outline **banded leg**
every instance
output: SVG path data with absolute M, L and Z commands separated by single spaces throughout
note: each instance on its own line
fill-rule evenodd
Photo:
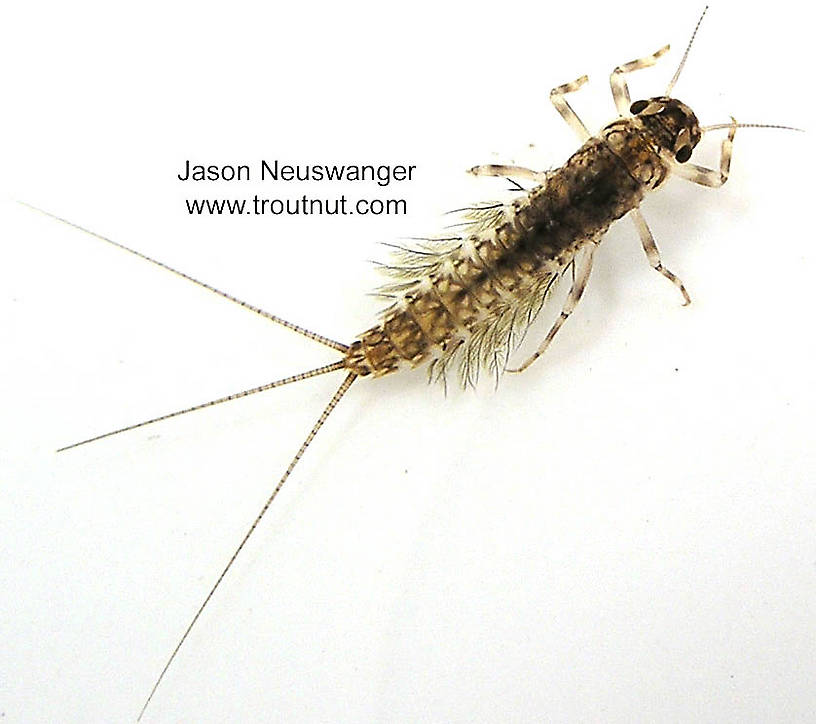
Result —
M 525 370 L 543 354 L 560 329 L 576 307 L 582 296 L 590 276 L 596 244 L 590 244 L 586 247 L 581 260 L 574 260 L 573 267 L 574 276 L 573 282 L 558 319 L 554 323 L 544 340 L 535 352 L 523 362 L 520 367 L 506 370 L 508 372 L 519 373 Z
M 572 82 L 564 84 L 552 89 L 550 93 L 550 100 L 563 118 L 578 136 L 582 143 L 592 136 L 591 135 L 584 124 L 569 104 L 564 98 L 564 94 L 576 91 L 588 81 L 588 76 L 584 75 Z
M 676 164 L 672 167 L 672 172 L 685 179 L 694 183 L 708 187 L 720 187 L 726 182 L 729 176 L 733 142 L 737 127 L 737 121 L 732 117 L 732 123 L 727 138 L 723 140 L 721 147 L 720 162 L 720 170 L 712 169 L 690 163 Z
M 626 63 L 615 68 L 611 74 L 610 79 L 610 84 L 616 108 L 620 116 L 625 117 L 631 116 L 630 109 L 631 103 L 631 99 L 627 83 L 623 74 L 648 67 L 653 66 L 659 58 L 669 50 L 670 46 L 666 45 L 651 55 L 643 58 Z
M 662 265 L 660 253 L 656 244 L 653 236 L 640 210 L 636 208 L 631 212 L 631 216 L 639 233 L 644 251 L 651 266 L 675 285 L 684 297 L 683 306 L 690 304 L 691 300 L 681 280 L 673 273 Z
M 472 167 L 467 172 L 475 176 L 508 177 L 514 177 L 532 180 L 540 184 L 545 182 L 546 178 L 546 172 L 540 172 L 519 166 L 492 164 L 486 164 Z

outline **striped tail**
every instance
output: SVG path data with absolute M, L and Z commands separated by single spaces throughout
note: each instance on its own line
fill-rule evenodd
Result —
M 359 374 L 350 368 L 350 346 L 335 341 L 282 319 L 216 288 L 149 256 L 55 215 L 24 203 L 38 212 L 77 229 L 153 264 L 312 340 L 342 353 L 344 358 L 332 363 L 265 384 L 121 428 L 64 446 L 56 452 L 61 452 L 115 435 L 174 417 L 299 381 L 341 370 L 347 370 L 347 375 L 314 424 L 248 529 L 187 626 L 167 660 L 148 695 L 137 718 L 140 721 L 166 674 L 196 623 L 252 534 L 319 431 Z

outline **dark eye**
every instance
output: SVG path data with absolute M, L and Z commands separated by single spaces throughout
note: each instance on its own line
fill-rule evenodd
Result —
M 675 160 L 680 163 L 684 163 L 689 160 L 692 153 L 691 147 L 687 145 L 683 145 L 676 153 L 675 156 Z
M 638 114 L 647 107 L 649 101 L 643 100 L 638 100 L 633 103 L 630 108 L 630 112 L 633 114 Z

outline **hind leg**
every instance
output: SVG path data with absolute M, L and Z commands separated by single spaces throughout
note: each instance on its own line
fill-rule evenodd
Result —
M 611 74 L 610 79 L 611 88 L 616 108 L 621 117 L 626 117 L 631 116 L 630 110 L 631 100 L 627 83 L 624 74 L 654 65 L 659 58 L 669 50 L 670 46 L 666 45 L 651 55 L 626 63 L 615 68 Z
M 539 172 L 527 168 L 511 165 L 485 164 L 470 168 L 467 172 L 475 176 L 505 177 L 510 178 L 514 177 L 532 180 L 540 184 L 545 182 L 546 178 L 546 172 Z
M 574 261 L 573 268 L 574 275 L 571 287 L 560 314 L 545 338 L 536 351 L 517 368 L 505 370 L 508 372 L 517 373 L 524 371 L 543 354 L 565 322 L 573 312 L 581 298 L 586 287 L 591 272 L 595 248 L 595 244 L 589 244 L 585 249 L 581 259 Z

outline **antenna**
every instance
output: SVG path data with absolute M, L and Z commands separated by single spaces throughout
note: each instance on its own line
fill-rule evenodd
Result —
M 700 130 L 703 132 L 718 130 L 729 129 L 733 127 L 738 128 L 767 128 L 805 132 L 805 129 L 783 125 L 773 124 L 745 123 L 720 123 L 701 127 Z
M 670 96 L 673 88 L 676 83 L 685 64 L 693 42 L 703 19 L 708 9 L 706 5 L 696 25 L 686 49 L 679 65 L 666 90 L 665 95 Z

